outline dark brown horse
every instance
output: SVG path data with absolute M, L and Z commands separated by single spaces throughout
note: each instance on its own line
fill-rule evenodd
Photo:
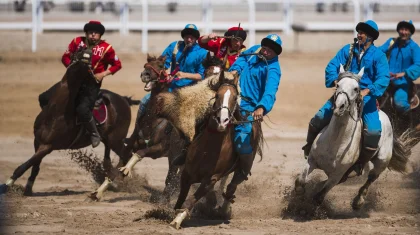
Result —
M 183 150 L 184 141 L 180 138 L 179 134 L 166 119 L 156 117 L 152 110 L 152 102 L 145 104 L 141 104 L 139 110 L 134 131 L 129 138 L 125 140 L 125 146 L 123 150 L 123 155 L 131 158 L 127 165 L 120 168 L 124 176 L 131 175 L 135 164 L 145 158 L 150 158 L 155 159 L 163 157 L 168 157 L 169 167 L 167 176 L 165 182 L 165 188 L 163 192 L 165 202 L 169 202 L 170 197 L 178 187 L 179 183 L 179 177 L 177 177 L 178 166 L 171 164 L 175 157 L 181 154 Z M 144 70 L 141 74 L 141 78 L 145 85 L 145 91 L 150 92 L 151 100 L 160 93 L 168 90 L 168 76 L 165 71 L 164 65 L 165 61 L 165 57 L 152 57 L 148 55 L 147 62 L 144 66 Z M 90 198 L 96 201 L 101 199 L 105 190 L 115 178 L 105 179 L 104 184 L 96 191 L 90 195 Z M 142 113 L 140 109 L 144 109 Z
M 68 67 L 66 72 L 62 79 L 55 87 L 48 105 L 44 107 L 40 113 L 36 118 L 34 125 L 34 142 L 35 154 L 27 161 L 18 167 L 6 183 L 2 185 L 0 191 L 5 192 L 9 186 L 10 186 L 32 166 L 32 171 L 25 188 L 25 195 L 31 195 L 34 182 L 39 172 L 42 159 L 54 150 L 77 149 L 89 146 L 91 143 L 90 137 L 82 125 L 78 125 L 75 113 L 76 99 L 79 89 L 84 82 L 96 82 L 90 66 L 91 51 L 86 49 L 75 54 L 72 64 Z M 102 141 L 106 148 L 104 157 L 109 159 L 109 153 L 112 149 L 125 163 L 127 159 L 122 159 L 123 139 L 126 137 L 130 123 L 131 115 L 130 105 L 124 97 L 107 90 L 102 90 L 102 98 L 108 109 L 108 118 L 98 129 L 101 135 Z
M 412 109 L 404 114 L 398 113 L 394 107 L 394 103 L 393 99 L 395 88 L 391 83 L 383 96 L 378 99 L 379 106 L 388 116 L 392 124 L 395 136 L 400 138 L 404 141 L 408 141 L 410 142 L 405 144 L 411 148 L 415 146 L 420 140 L 420 107 L 418 107 L 418 97 L 420 97 L 420 84 L 415 84 L 412 82 L 410 80 L 412 88 L 408 91 L 409 95 L 409 99 L 411 102 Z
M 237 156 L 233 149 L 234 127 L 233 129 L 234 119 L 241 120 L 240 114 L 237 102 L 239 93 L 237 87 L 238 77 L 233 75 L 228 72 L 221 72 L 218 83 L 212 85 L 213 89 L 217 91 L 213 108 L 213 112 L 207 116 L 205 130 L 200 133 L 189 146 L 185 166 L 181 176 L 181 189 L 175 209 L 184 209 L 177 216 L 171 224 L 174 228 L 179 229 L 182 222 L 188 215 L 200 198 L 204 196 L 213 189 L 216 182 L 223 177 L 235 171 L 237 162 Z M 251 142 L 255 150 L 254 155 L 258 152 L 262 157 L 260 145 L 262 136 L 260 123 L 256 122 L 253 125 L 253 134 Z M 225 194 L 224 212 L 229 212 L 231 204 L 233 200 L 237 185 L 229 185 L 230 190 Z M 201 183 L 196 192 L 186 200 L 190 187 L 194 183 Z

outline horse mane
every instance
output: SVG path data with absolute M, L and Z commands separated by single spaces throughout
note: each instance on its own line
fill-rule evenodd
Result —
M 216 66 L 221 67 L 223 63 L 224 62 L 215 56 L 208 56 L 203 60 L 202 64 L 205 69 L 207 69 L 213 66 Z

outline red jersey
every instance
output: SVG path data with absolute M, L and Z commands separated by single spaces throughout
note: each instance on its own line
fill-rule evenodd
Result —
M 121 62 L 115 53 L 115 52 L 111 45 L 101 39 L 98 44 L 92 48 L 92 67 L 94 70 L 94 74 L 106 71 L 110 65 L 109 69 L 112 74 L 116 72 L 121 69 Z M 71 62 L 70 56 L 74 53 L 81 47 L 85 48 L 87 47 L 85 43 L 85 37 L 77 37 L 70 42 L 68 48 L 65 52 L 62 57 L 62 62 L 66 68 L 69 66 Z
M 226 70 L 230 68 L 230 67 L 236 60 L 242 51 L 243 52 L 246 48 L 243 44 L 240 51 L 230 51 L 232 50 L 228 44 L 228 40 L 224 38 L 216 38 L 218 39 L 208 41 L 207 44 L 201 42 L 202 37 L 201 36 L 198 40 L 199 45 L 203 48 L 208 50 L 214 52 L 216 57 L 220 58 L 221 60 L 226 61 L 225 64 L 225 68 Z

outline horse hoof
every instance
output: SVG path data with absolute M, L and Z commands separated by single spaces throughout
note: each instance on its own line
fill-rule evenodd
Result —
M 170 225 L 171 227 L 177 229 L 178 231 L 181 227 L 181 223 L 179 223 L 175 221 L 171 222 Z
M 295 188 L 295 191 L 296 195 L 302 195 L 306 192 L 305 191 L 304 187 L 300 186 L 299 186 Z
M 356 197 L 353 202 L 352 205 L 353 210 L 359 210 L 363 207 L 365 200 L 364 201 L 363 197 Z
M 97 192 L 94 192 L 89 195 L 87 197 L 84 201 L 87 202 L 96 202 L 100 201 L 100 198 L 97 197 Z
M 33 192 L 30 188 L 30 190 L 26 189 L 25 190 L 23 194 L 25 196 L 33 196 Z
M 0 195 L 5 194 L 7 192 L 8 188 L 9 187 L 5 184 L 1 184 L 3 185 L 0 185 Z

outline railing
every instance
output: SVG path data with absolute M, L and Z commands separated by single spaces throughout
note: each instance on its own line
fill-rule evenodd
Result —
M 356 24 L 361 21 L 361 16 L 363 13 L 363 19 L 371 19 L 374 17 L 372 4 L 376 2 L 383 4 L 419 4 L 420 0 L 402 0 L 396 1 L 384 0 L 380 1 L 376 0 L 352 0 L 353 18 L 352 22 L 347 21 L 318 21 L 308 20 L 304 22 L 294 22 L 294 12 L 296 7 L 305 4 L 312 4 L 322 2 L 328 3 L 337 2 L 349 2 L 351 1 L 329 0 L 231 0 L 227 2 L 223 0 L 178 0 L 178 5 L 201 6 L 201 20 L 193 21 L 171 21 L 151 20 L 149 16 L 149 7 L 153 6 L 166 4 L 169 0 L 127 0 L 118 2 L 118 15 L 111 20 L 102 20 L 108 30 L 118 30 L 122 35 L 126 35 L 131 31 L 142 31 L 142 52 L 146 53 L 148 50 L 148 35 L 149 31 L 180 31 L 184 25 L 193 22 L 205 33 L 209 33 L 213 31 L 224 31 L 228 28 L 238 24 L 240 20 L 234 21 L 230 19 L 222 21 L 216 21 L 213 10 L 216 7 L 226 6 L 226 4 L 235 4 L 243 8 L 246 4 L 247 13 L 246 17 L 241 16 L 242 21 L 241 26 L 248 30 L 248 45 L 254 45 L 256 40 L 256 31 L 281 31 L 288 35 L 294 31 L 353 31 Z M 32 29 L 32 51 L 35 52 L 37 48 L 37 34 L 47 30 L 58 30 L 62 31 L 69 30 L 80 30 L 87 21 L 44 21 L 43 5 L 40 0 L 32 0 L 31 4 L 32 12 L 32 20 L 21 22 L 0 22 L 0 30 L 15 30 Z M 276 4 L 281 5 L 281 10 L 282 19 L 268 20 L 266 18 L 257 20 L 256 14 L 257 10 L 255 6 L 263 4 Z M 381 30 L 395 30 L 396 22 L 377 22 Z M 141 7 L 141 19 L 133 19 L 130 11 L 131 7 Z

